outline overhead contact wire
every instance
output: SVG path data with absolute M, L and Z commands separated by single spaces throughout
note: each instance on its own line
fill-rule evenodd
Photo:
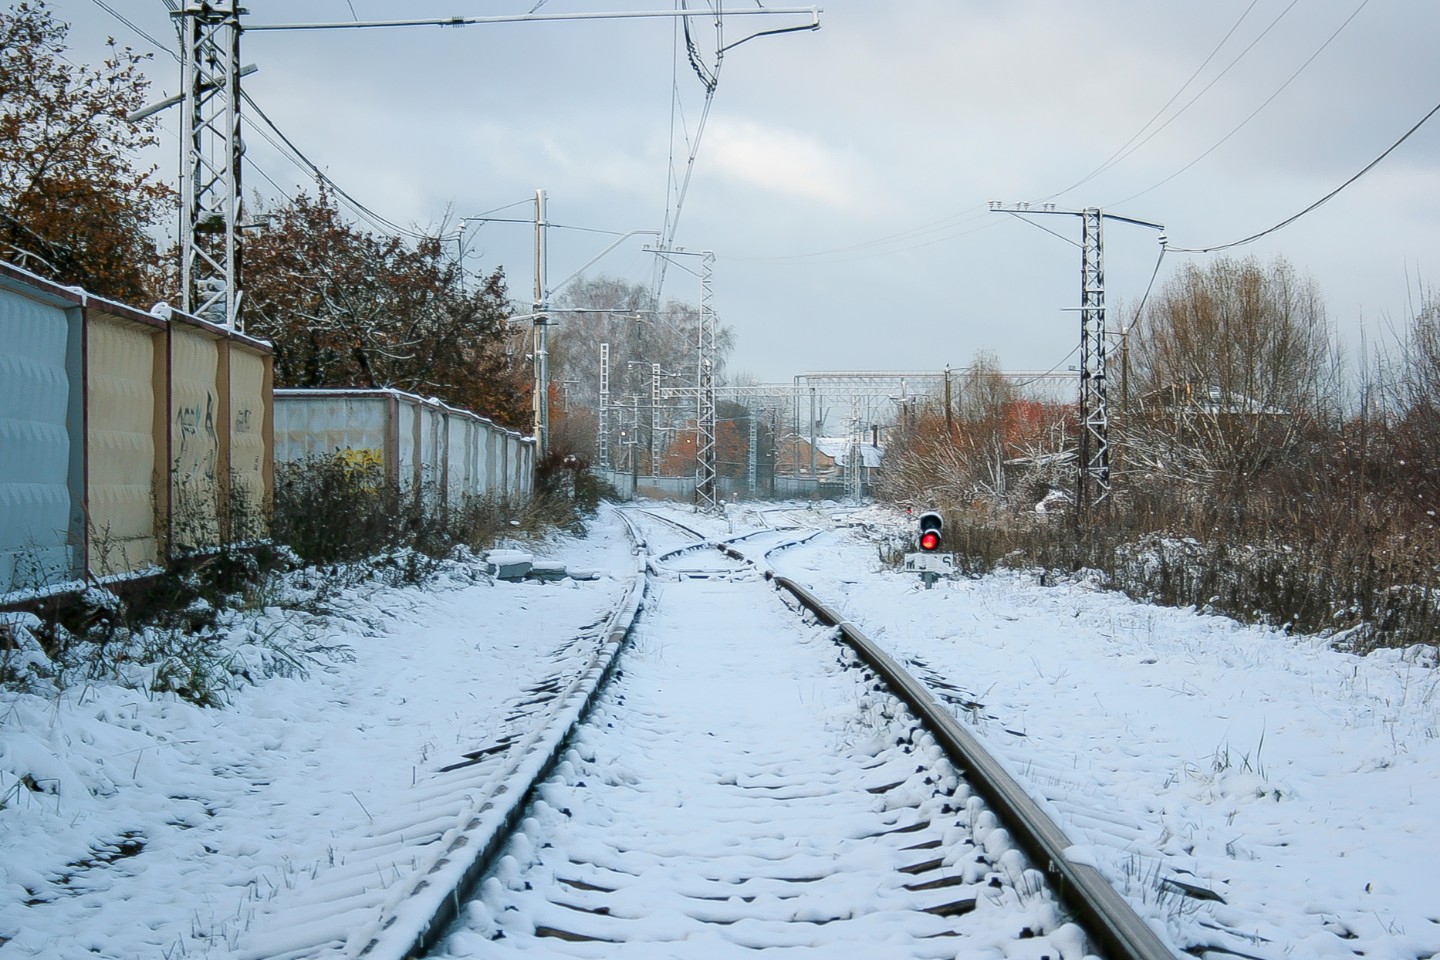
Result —
M 1355 174 L 1318 200 L 1293 215 L 1266 229 L 1239 240 L 1223 244 L 1199 248 L 1167 246 L 1167 250 L 1173 252 L 1199 254 L 1216 252 L 1247 244 L 1286 227 L 1320 207 L 1371 171 L 1404 143 L 1440 110 L 1440 104 L 1437 104 L 1402 136 L 1383 152 Z

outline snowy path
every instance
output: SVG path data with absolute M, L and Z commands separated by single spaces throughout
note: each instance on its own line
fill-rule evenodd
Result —
M 231 708 L 209 709 L 96 683 L 54 697 L 10 696 L 0 719 L 0 957 L 268 957 L 330 938 L 337 946 L 362 928 L 359 915 L 384 905 L 419 862 L 407 847 L 448 829 L 485 785 L 481 768 L 442 771 L 476 749 L 529 729 L 516 705 L 534 697 L 525 692 L 585 664 L 586 650 L 565 640 L 583 634 L 615 604 L 635 572 L 623 528 L 613 516 L 598 521 L 595 539 L 564 543 L 567 560 L 608 571 L 602 580 L 580 584 L 501 583 L 461 576 L 420 587 L 355 589 L 336 599 L 337 616 L 305 625 L 326 644 L 347 646 L 354 656 L 318 665 L 307 675 L 237 689 Z M 270 610 L 238 626 L 236 633 L 278 631 L 293 618 Z M 15 786 L 19 776 L 34 772 L 45 792 Z M 435 813 L 427 825 L 415 812 L 423 807 Z
M 1024 934 L 1034 956 L 1081 957 L 1080 932 L 1058 920 L 1053 900 L 929 740 L 898 703 L 868 690 L 861 670 L 843 656 L 827 630 L 804 625 L 751 573 L 748 580 L 682 580 L 662 584 L 622 662 L 623 676 L 610 687 L 493 875 L 438 953 L 450 957 L 647 955 L 672 960 L 750 955 L 757 949 L 779 957 L 936 957 L 1010 956 Z M 684 572 L 723 567 L 714 550 L 671 561 Z

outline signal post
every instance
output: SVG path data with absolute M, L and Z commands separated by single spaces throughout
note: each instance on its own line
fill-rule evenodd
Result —
M 943 517 L 936 511 L 926 511 L 920 515 L 916 532 L 916 551 L 904 554 L 904 571 L 917 572 L 928 590 L 942 576 L 951 576 L 954 572 L 954 558 L 952 553 L 943 549 Z

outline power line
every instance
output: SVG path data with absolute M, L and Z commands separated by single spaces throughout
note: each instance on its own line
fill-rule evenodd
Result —
M 711 68 L 701 60 L 698 49 L 691 31 L 688 17 L 681 20 L 683 28 L 687 55 L 691 67 L 709 94 L 713 94 L 719 79 L 720 56 L 717 52 L 715 69 Z M 720 35 L 722 18 L 716 13 L 717 50 L 724 46 Z M 681 0 L 682 9 L 688 10 L 688 0 Z
M 937 221 L 843 247 L 776 257 L 723 257 L 730 262 L 774 263 L 808 261 L 833 263 L 864 259 L 870 256 L 893 255 L 978 232 L 958 229 L 977 219 L 971 215 L 984 208 L 972 207 Z M 1250 4 L 1176 93 L 1123 145 L 1095 169 L 1069 186 L 1047 196 L 1059 196 L 1085 183 L 1119 163 L 1148 142 L 1197 102 L 1254 49 L 1299 2 L 1292 0 L 1213 78 L 1178 110 L 1141 140 L 1135 142 L 1181 95 L 1214 59 L 1257 5 L 1258 0 L 1253 0 Z M 1206 157 L 1246 125 L 1288 87 L 1336 38 L 1368 4 L 1369 0 L 1363 1 L 1331 34 L 1266 100 L 1216 144 L 1167 178 L 1138 193 L 1106 206 L 1113 206 L 1133 200 L 1175 178 Z M 934 238 L 892 249 L 880 249 L 893 244 L 936 234 Z M 833 259 L 842 254 L 856 255 Z M 990 223 L 978 229 L 988 229 Z
M 824 261 L 833 262 L 862 259 L 861 251 L 872 250 L 874 255 L 892 255 L 967 235 L 979 231 L 952 229 L 965 226 L 974 219 L 971 215 L 984 208 L 972 207 L 937 221 L 844 247 L 778 257 L 725 257 L 726 261 L 777 262 L 807 260 L 819 260 L 839 254 L 858 254 L 853 257 Z M 1297 4 L 1299 0 L 1293 0 L 1212 79 L 1177 111 L 1141 141 L 1135 142 L 1194 81 L 1231 38 L 1259 1 L 1253 0 L 1250 4 L 1192 74 L 1168 101 L 1123 145 L 1102 164 L 1073 184 L 1048 196 L 1059 196 L 1099 175 L 1133 153 L 1186 111 L 1247 56 Z M 1364 1 L 1301 66 L 1249 117 L 1227 135 L 1228 139 L 1273 100 L 1323 51 L 1370 1 Z M 933 239 L 889 250 L 878 249 L 891 244 L 938 233 Z M 1178 175 L 1218 147 L 1219 143 L 1161 184 Z M 1126 200 L 1134 199 L 1143 194 L 1136 194 Z
M 293 143 L 264 112 L 248 93 L 242 90 L 242 98 L 283 142 L 292 160 L 301 164 L 319 180 L 328 186 L 354 210 L 373 225 L 396 234 L 419 240 L 431 239 L 428 235 L 402 227 L 385 218 L 357 200 L 337 184 L 303 153 Z
M 1373 169 L 1409 138 L 1440 110 L 1440 104 L 1438 104 L 1388 148 L 1363 168 L 1333 190 L 1300 211 L 1269 228 L 1237 241 L 1203 248 L 1187 248 L 1167 246 L 1168 251 L 1183 253 L 1211 253 L 1247 244 L 1279 230 L 1293 223 L 1330 200 Z
M 722 19 L 716 12 L 717 50 L 714 69 L 702 63 L 690 29 L 689 16 L 681 18 L 676 30 L 683 30 L 684 46 L 689 63 L 705 90 L 704 102 L 692 141 L 686 136 L 687 146 L 684 176 L 676 178 L 675 148 L 677 116 L 681 129 L 685 129 L 678 78 L 678 55 L 672 55 L 670 137 L 664 221 L 659 246 L 665 250 L 673 247 L 699 150 L 718 85 L 723 56 L 721 39 Z M 656 264 L 653 294 L 658 301 L 662 293 L 669 261 L 662 257 Z M 688 11 L 687 0 L 681 0 L 681 9 Z
M 1007 211 L 1013 217 L 1061 240 L 1078 248 L 1082 245 L 1076 241 L 1038 223 L 1013 210 Z
M 1012 387 L 1023 388 L 1034 384 L 1046 379 L 1052 375 L 1063 365 L 1078 353 L 1081 346 L 1077 343 L 1070 351 L 1049 369 L 1027 379 L 1013 382 Z
M 1169 108 L 1206 68 L 1235 33 L 1260 0 L 1253 0 L 1250 4 L 1191 75 L 1161 107 L 1119 148 L 1091 172 L 1064 189 L 1048 195 L 1044 199 L 1058 197 L 1086 183 L 1128 157 L 1159 133 L 1197 102 L 1250 52 L 1299 1 L 1294 0 L 1271 23 L 1201 90 L 1163 123 L 1138 143 L 1134 142 Z
M 898 254 L 975 233 L 979 230 L 961 230 L 942 232 L 952 227 L 959 228 L 981 218 L 987 221 L 981 229 L 987 229 L 994 225 L 992 220 L 976 215 L 985 212 L 985 207 L 976 205 L 936 221 L 843 247 L 776 257 L 724 257 L 729 261 L 754 262 L 817 261 L 840 254 L 857 254 L 871 249 L 874 256 Z M 1084 184 L 1127 157 L 1186 111 L 1242 60 L 1279 22 L 1299 1 L 1294 0 L 1275 18 L 1201 90 L 1165 122 L 1139 143 L 1134 143 L 1181 95 L 1214 59 L 1260 1 L 1253 0 L 1250 4 L 1191 75 L 1145 124 L 1097 168 L 1070 185 L 1046 196 L 1057 197 Z M 933 239 L 890 250 L 875 249 L 895 243 L 936 233 L 941 234 Z M 854 256 L 836 260 L 824 259 L 827 263 L 860 260 L 866 256 Z
M 877 238 L 839 247 L 799 254 L 765 257 L 722 256 L 728 262 L 767 263 L 807 262 L 828 264 L 854 262 L 880 256 L 889 256 L 912 251 L 993 228 L 995 221 L 976 215 L 987 208 L 975 205 L 945 218 Z M 974 223 L 982 224 L 971 229 L 960 229 Z M 904 242 L 905 246 L 894 246 Z
M 403 228 L 385 218 L 357 200 L 317 167 L 279 128 L 258 105 L 246 90 L 240 94 L 269 129 L 257 127 L 256 131 L 290 161 L 310 173 L 329 188 L 367 222 L 385 232 L 403 235 L 413 239 L 428 239 L 428 235 Z M 174 49 L 161 42 L 124 16 L 103 0 L 91 1 L 156 48 L 164 52 L 177 62 L 181 59 Z M 274 178 L 257 166 L 256 171 L 282 195 L 289 193 Z M 167 5 L 173 12 L 175 5 L 167 0 Z
M 1142 313 L 1153 287 L 1168 248 L 1162 242 L 1155 265 L 1142 297 L 1136 307 L 1130 323 L 1121 334 L 1125 336 L 1138 325 Z
M 1189 162 L 1168 176 L 1147 188 L 1109 205 L 1114 206 L 1128 202 L 1146 194 L 1169 182 L 1190 169 L 1225 143 L 1248 124 L 1286 89 L 1324 51 L 1371 1 L 1363 0 L 1360 4 L 1292 74 L 1248 115 L 1213 145 Z
M 116 10 L 103 0 L 92 0 L 92 2 L 127 27 L 136 34 L 147 41 L 155 47 L 167 53 L 178 62 L 180 58 L 173 49 L 157 40 L 134 23 Z

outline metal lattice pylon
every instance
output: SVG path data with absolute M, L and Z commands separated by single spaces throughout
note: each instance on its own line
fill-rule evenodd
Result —
M 748 411 L 748 438 L 746 472 L 747 488 L 752 496 L 757 489 L 758 475 L 758 426 L 756 412 L 753 408 Z
M 714 359 L 716 351 L 716 325 L 713 288 L 714 253 L 706 250 L 702 257 L 701 298 L 698 339 L 698 366 L 697 373 L 698 395 L 696 460 L 696 506 L 703 510 L 714 510 L 717 506 L 716 481 L 716 400 Z
M 601 469 L 609 471 L 611 467 L 609 426 L 610 396 L 610 344 L 604 341 L 601 345 L 600 390 L 598 417 L 598 456 Z
M 860 500 L 863 494 L 863 435 L 859 399 L 852 400 L 852 410 L 848 425 L 848 436 L 844 462 L 844 476 L 847 493 L 852 500 Z
M 1080 468 L 1078 482 L 1078 506 L 1081 513 L 1106 501 L 1110 493 L 1110 466 L 1106 366 L 1107 354 L 1102 227 L 1103 215 L 1099 208 L 1085 208 L 1082 212 L 1082 266 L 1080 415 L 1082 427 L 1080 441 Z
M 651 390 L 648 443 L 649 449 L 650 473 L 652 477 L 660 476 L 659 463 L 659 449 L 657 445 L 658 432 L 657 425 L 661 403 L 660 385 L 661 371 L 660 363 L 651 363 Z
M 1090 508 L 1106 502 L 1111 492 L 1106 356 L 1107 352 L 1102 228 L 1105 218 L 1160 230 L 1162 246 L 1164 242 L 1163 226 L 1156 223 L 1105 213 L 1098 207 L 1061 211 L 1048 202 L 1035 209 L 1028 202 L 1011 207 L 992 200 L 990 210 L 1021 216 L 1036 214 L 1076 215 L 1082 218 L 1081 376 L 1079 401 L 1080 441 L 1076 518 L 1083 517 Z
M 231 0 L 227 2 L 191 4 L 177 14 L 181 20 L 185 138 L 181 190 L 181 277 L 184 311 L 232 329 L 241 329 L 241 250 L 239 231 L 241 192 L 240 82 L 240 8 Z

